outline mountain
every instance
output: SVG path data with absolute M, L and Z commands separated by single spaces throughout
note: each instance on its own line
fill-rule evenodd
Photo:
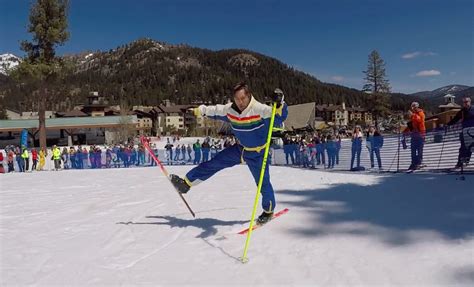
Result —
M 455 94 L 463 91 L 467 89 L 472 88 L 471 87 L 463 85 L 449 85 L 434 90 L 432 91 L 424 91 L 411 94 L 411 95 L 420 97 L 421 98 L 429 98 L 442 97 L 446 95 L 447 94 Z
M 70 62 L 73 70 L 67 73 L 64 80 L 56 84 L 57 96 L 52 107 L 57 110 L 70 109 L 76 104 L 83 103 L 90 91 L 97 91 L 112 104 L 143 105 L 156 105 L 167 99 L 179 104 L 206 102 L 214 104 L 227 102 L 232 96 L 231 89 L 240 80 L 248 83 L 259 100 L 264 100 L 278 86 L 286 92 L 286 99 L 289 104 L 296 104 L 308 102 L 339 104 L 344 101 L 348 105 L 369 107 L 374 103 L 372 96 L 357 90 L 338 85 L 321 82 L 315 77 L 295 69 L 274 58 L 248 50 L 240 49 L 231 49 L 215 51 L 193 47 L 184 44 L 174 45 L 149 39 L 140 39 L 108 51 L 89 51 L 82 53 L 64 56 L 64 60 Z M 0 84 L 0 92 L 4 91 L 6 105 L 18 109 L 21 101 L 25 107 L 35 107 L 30 96 L 32 92 L 26 87 L 18 87 L 13 84 Z M 406 107 L 414 99 L 395 95 L 390 100 L 400 106 Z
M 18 57 L 12 54 L 6 53 L 8 54 L 1 54 L 0 57 L 0 74 L 5 75 L 7 74 L 7 70 L 11 69 L 18 65 L 21 61 L 21 58 Z
M 430 105 L 437 106 L 444 103 L 444 96 L 448 94 L 454 95 L 459 103 L 460 99 L 464 96 L 469 96 L 474 97 L 474 87 L 467 86 L 463 85 L 449 85 L 430 91 L 426 91 L 409 94 L 412 96 L 418 97 L 427 101 Z

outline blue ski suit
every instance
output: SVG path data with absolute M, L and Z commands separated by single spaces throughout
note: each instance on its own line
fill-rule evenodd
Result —
M 198 116 L 202 115 L 211 118 L 224 121 L 230 123 L 234 134 L 240 143 L 226 148 L 209 161 L 200 164 L 187 173 L 185 179 L 188 184 L 193 186 L 209 178 L 220 170 L 237 165 L 237 164 L 246 163 L 255 180 L 257 185 L 263 161 L 264 152 L 272 111 L 272 107 L 266 105 L 259 102 L 252 97 L 248 107 L 240 113 L 235 104 L 231 103 L 225 105 L 207 106 L 202 105 L 195 109 L 195 114 Z M 267 161 L 261 192 L 262 196 L 262 208 L 267 212 L 272 212 L 276 206 L 273 187 L 270 182 L 269 170 Z M 287 105 L 283 102 L 276 112 L 274 126 L 281 126 L 288 113 Z

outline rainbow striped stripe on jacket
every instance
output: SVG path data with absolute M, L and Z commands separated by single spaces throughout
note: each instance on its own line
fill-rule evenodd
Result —
M 247 148 L 254 148 L 263 146 L 265 144 L 271 117 L 272 107 L 259 102 L 252 97 L 248 107 L 240 113 L 233 109 L 231 102 L 225 105 L 206 106 L 202 105 L 198 107 L 199 113 L 204 116 L 230 123 L 233 130 L 234 134 L 243 146 Z M 286 103 L 283 103 L 276 111 L 275 121 L 274 126 L 281 126 L 288 115 L 288 111 Z

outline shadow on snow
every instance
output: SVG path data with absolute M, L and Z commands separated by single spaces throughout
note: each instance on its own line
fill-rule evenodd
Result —
M 338 234 L 345 234 L 367 236 L 372 236 L 390 244 L 399 245 L 413 243 L 424 238 L 422 234 L 428 234 L 428 239 L 435 233 L 446 239 L 456 240 L 465 238 L 474 235 L 474 190 L 468 181 L 456 181 L 453 176 L 445 175 L 397 175 L 380 176 L 377 184 L 365 186 L 353 184 L 332 185 L 324 189 L 290 190 L 280 190 L 276 193 L 283 199 L 278 201 L 279 205 L 297 209 L 304 209 L 308 218 L 306 227 L 298 228 L 294 231 L 307 236 L 320 236 Z
M 239 225 L 244 224 L 249 222 L 247 221 L 225 221 L 217 219 L 211 218 L 207 218 L 185 219 L 179 218 L 172 216 L 148 216 L 145 218 L 156 219 L 160 219 L 164 221 L 156 222 L 120 222 L 116 224 L 135 224 L 139 225 L 141 224 L 162 225 L 167 225 L 172 228 L 176 227 L 179 228 L 194 227 L 204 230 L 195 238 L 206 238 L 210 236 L 216 235 L 218 231 L 217 226 L 226 226 Z

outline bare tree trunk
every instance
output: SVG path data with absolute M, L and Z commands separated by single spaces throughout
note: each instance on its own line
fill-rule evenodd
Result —
M 46 135 L 46 129 L 45 120 L 46 122 L 45 115 L 45 100 L 47 97 L 47 89 L 43 88 L 40 91 L 40 95 L 38 105 L 39 126 L 39 138 L 40 148 L 44 148 L 45 149 L 47 148 Z

